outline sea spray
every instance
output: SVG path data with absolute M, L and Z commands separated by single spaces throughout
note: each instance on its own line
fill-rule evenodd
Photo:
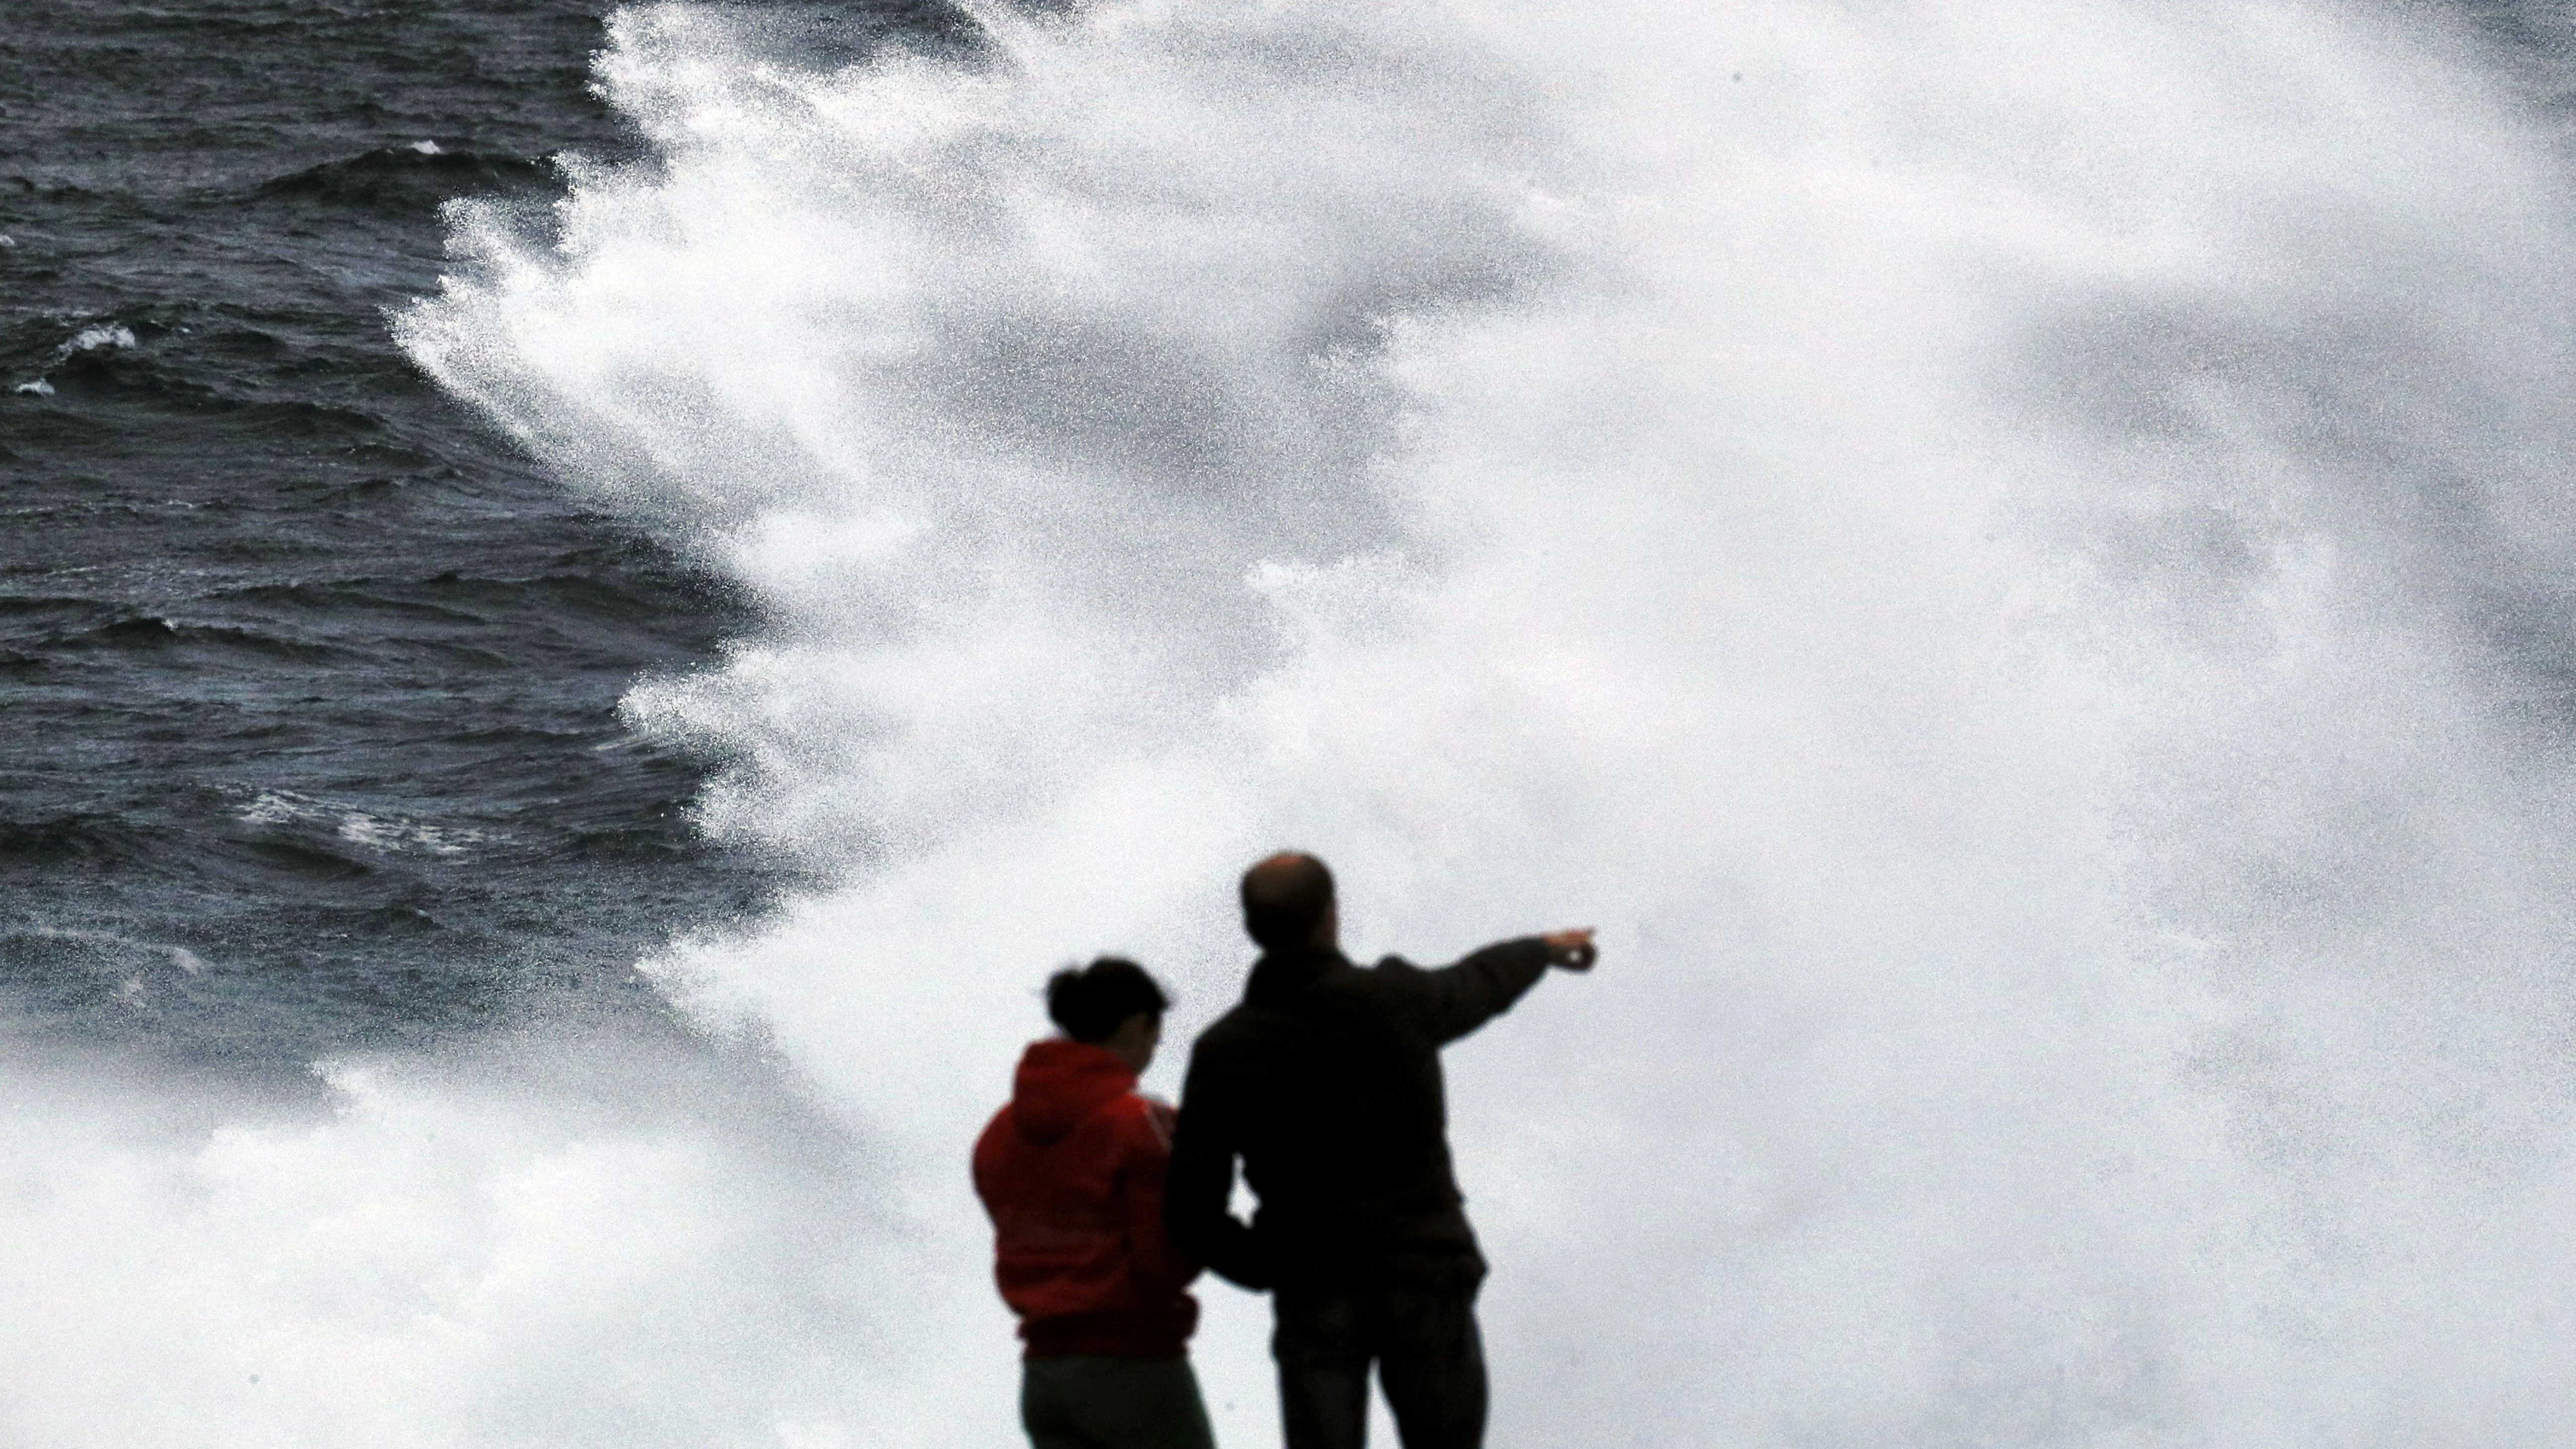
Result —
M 852 1248 L 889 1222 L 846 1129 L 807 1110 L 758 1062 L 600 1032 L 506 1034 L 433 1063 L 394 1056 L 323 1062 L 306 1094 L 172 1074 L 165 1063 L 96 1060 L 16 1040 L 1 1076 L 0 1281 L 17 1307 L 0 1329 L 11 1384 L 0 1427 L 11 1442 L 376 1444 L 397 1446 L 831 1443 L 881 1348 L 910 1332 L 862 1290 L 898 1268 Z
M 1542 992 L 1453 1056 L 1456 1141 L 1497 1273 L 1486 1295 L 1501 1443 L 2385 1444 L 2546 1438 L 2568 1422 L 2564 931 L 2564 283 L 2561 164 L 2461 39 L 2325 8 L 2001 7 L 1964 19 L 1792 5 L 1488 15 L 1212 4 L 991 17 L 973 52 L 800 65 L 732 11 L 626 11 L 600 75 L 657 148 L 651 167 L 584 170 L 542 245 L 490 208 L 455 212 L 465 265 L 399 325 L 416 358 L 565 474 L 745 580 L 771 619 L 721 670 L 639 687 L 631 717 L 731 761 L 701 807 L 710 831 L 769 843 L 827 880 L 738 932 L 681 943 L 648 967 L 703 1023 L 765 1039 L 877 1148 L 869 1172 L 899 1228 L 853 1224 L 918 1336 L 851 1352 L 874 1376 L 843 1427 L 908 1443 L 1006 1441 L 1008 1367 L 959 1154 L 1036 1019 L 1031 984 L 1066 956 L 1129 949 L 1176 981 L 1183 1029 L 1223 1008 L 1242 968 L 1225 889 L 1245 858 L 1292 843 L 1336 862 L 1354 946 L 1441 957 L 1508 931 L 1597 919 L 1605 968 Z M 1216 1285 L 1199 1355 L 1230 1443 L 1266 1435 L 1257 1310 Z

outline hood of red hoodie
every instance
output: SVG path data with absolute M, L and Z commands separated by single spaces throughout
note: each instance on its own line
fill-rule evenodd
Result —
M 1030 1044 L 1016 1071 L 1011 1116 L 1016 1134 L 1040 1146 L 1062 1140 L 1101 1106 L 1135 1089 L 1137 1077 L 1124 1061 L 1104 1047 L 1054 1037 Z

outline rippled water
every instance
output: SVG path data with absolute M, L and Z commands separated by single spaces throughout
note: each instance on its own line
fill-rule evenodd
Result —
M 0 996 L 30 1031 L 141 1040 L 195 1055 L 287 1058 L 503 1019 L 582 984 L 619 987 L 637 951 L 675 924 L 741 909 L 765 888 L 758 865 L 701 843 L 685 816 L 700 764 L 635 742 L 613 710 L 635 676 L 703 662 L 746 617 L 734 592 L 625 524 L 601 518 L 429 385 L 388 342 L 383 313 L 433 285 L 442 262 L 438 204 L 457 195 L 554 196 L 558 153 L 621 154 L 633 141 L 585 88 L 598 5 L 112 5 L 20 8 L 0 28 L 0 232 L 0 470 L 0 664 L 11 730 L 0 816 Z

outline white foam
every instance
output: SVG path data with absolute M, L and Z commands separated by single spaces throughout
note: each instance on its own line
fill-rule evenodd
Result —
M 139 346 L 136 336 L 129 327 L 122 324 L 99 324 L 82 329 L 58 349 L 58 359 L 101 349 L 130 350 Z
M 5 1072 L 0 1261 L 22 1307 L 0 1324 L 0 1340 L 20 1376 L 5 1414 L 12 1439 L 56 1443 L 103 1436 L 122 1444 L 284 1441 L 422 1446 L 491 1442 L 741 1444 L 784 1442 L 799 1418 L 866 1390 L 861 1349 L 887 1330 L 837 1235 L 876 1212 L 830 1144 L 784 1120 L 728 1121 L 724 1085 L 636 1043 L 612 1057 L 593 1050 L 498 1053 L 435 1075 L 393 1063 L 340 1062 L 325 1069 L 331 1097 L 320 1109 L 197 1093 L 177 1102 L 66 1084 L 16 1053 Z
M 430 825 L 402 817 L 378 816 L 343 802 L 324 801 L 292 791 L 262 791 L 236 814 L 244 823 L 270 825 L 305 822 L 331 825 L 336 838 L 375 851 L 391 854 L 416 852 L 457 859 L 496 838 L 492 833 L 468 827 Z
M 157 960 L 187 976 L 201 976 L 207 967 L 203 959 L 184 946 L 133 939 L 111 931 L 35 924 L 0 931 L 0 940 L 15 936 L 38 940 L 75 941 L 98 949 L 102 964 L 119 969 L 137 956 Z M 140 1002 L 148 993 L 148 984 L 141 975 L 123 977 L 119 987 L 120 998 L 130 1003 Z
M 638 688 L 635 721 L 727 752 L 708 827 L 794 854 L 833 882 L 647 964 L 695 1018 L 781 1054 L 863 1146 L 847 1176 L 759 1137 L 786 1095 L 710 1114 L 553 1078 L 341 1077 L 342 1117 L 295 1127 L 248 1115 L 184 1153 L 114 1147 L 116 1114 L 49 1111 L 13 1123 L 44 1180 L 7 1241 L 44 1245 L 78 1307 L 11 1406 L 32 1439 L 371 1441 L 1010 1443 L 1010 1355 L 962 1162 L 1060 959 L 1123 948 L 1174 980 L 1177 1043 L 1231 998 L 1244 960 L 1225 902 L 1245 859 L 1292 842 L 1335 861 L 1355 946 L 1441 956 L 1511 930 L 1597 920 L 1606 956 L 1451 1053 L 1456 1143 L 1489 1249 L 1497 1443 L 2282 1445 L 2562 1439 L 2568 1350 L 2564 750 L 2481 620 L 2564 577 L 2563 222 L 2545 140 L 2442 35 L 2289 7 L 1517 7 L 1481 16 L 1199 1 L 997 21 L 996 58 L 825 71 L 776 54 L 744 15 L 666 6 L 620 14 L 600 75 L 659 153 L 649 169 L 579 168 L 552 245 L 497 207 L 452 212 L 466 267 L 399 325 L 415 357 L 579 484 L 739 575 L 770 608 L 716 669 Z M 1228 1445 L 1272 1442 L 1258 1304 L 1215 1285 L 1197 1352 Z

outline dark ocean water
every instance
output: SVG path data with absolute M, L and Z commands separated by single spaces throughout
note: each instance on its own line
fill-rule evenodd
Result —
M 617 697 L 639 673 L 690 669 L 745 621 L 741 603 L 668 550 L 598 516 L 423 379 L 388 341 L 384 311 L 434 287 L 443 261 L 438 204 L 455 195 L 556 195 L 553 155 L 622 156 L 631 144 L 585 86 L 603 5 L 539 3 L 14 6 L 0 23 L 0 600 L 0 684 L 9 735 L 0 776 L 0 1003 L 29 1030 L 135 1041 L 186 1055 L 300 1058 L 338 1046 L 413 1039 L 624 989 L 637 950 L 677 928 L 744 910 L 771 884 L 759 864 L 703 845 L 685 809 L 706 763 L 636 743 L 615 718 Z
M 761 862 L 709 846 L 693 831 L 687 805 L 711 763 L 638 742 L 618 722 L 616 700 L 638 675 L 700 665 L 750 622 L 745 603 L 667 548 L 598 513 L 423 379 L 387 339 L 385 311 L 435 288 L 443 263 L 439 203 L 466 194 L 520 196 L 539 225 L 561 153 L 633 159 L 636 144 L 586 88 L 603 3 L 248 4 L 204 2 L 11 7 L 0 32 L 0 545 L 0 673 L 9 737 L 0 783 L 0 1001 L 31 1030 L 152 1043 L 182 1054 L 297 1059 L 341 1045 L 419 1038 L 605 993 L 643 1003 L 627 969 L 640 949 L 680 928 L 750 910 L 777 882 Z M 787 44 L 852 55 L 889 35 L 955 35 L 955 18 L 928 8 L 800 7 L 773 10 Z M 2565 90 L 2564 6 L 2466 6 L 2545 100 Z

